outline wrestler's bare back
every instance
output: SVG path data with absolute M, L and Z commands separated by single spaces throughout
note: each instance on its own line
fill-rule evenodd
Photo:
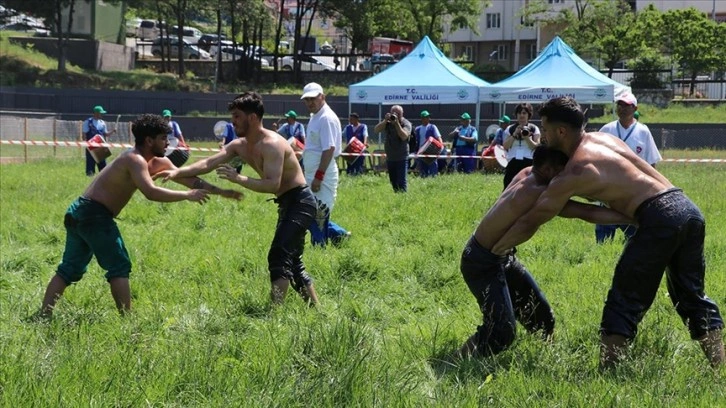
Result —
M 535 177 L 530 167 L 521 171 L 517 175 L 480 222 L 474 234 L 477 241 L 484 248 L 491 249 L 515 222 L 533 206 L 543 191 L 547 188 L 547 184 L 537 184 Z
M 256 173 L 262 178 L 266 177 L 264 169 L 265 159 L 281 154 L 283 158 L 281 179 L 279 188 L 275 195 L 279 196 L 289 190 L 306 184 L 303 172 L 292 148 L 287 141 L 280 135 L 275 132 L 266 129 L 262 129 L 261 137 L 258 140 L 254 140 L 243 137 L 234 140 L 224 147 L 226 150 L 236 155 L 256 171 Z
M 571 195 L 602 201 L 618 212 L 633 217 L 636 209 L 645 200 L 673 186 L 667 179 L 650 165 L 639 157 L 622 141 L 605 133 L 593 132 L 583 134 L 581 143 L 570 156 L 569 160 L 563 171 L 553 181 L 550 186 L 555 187 L 564 183 Z

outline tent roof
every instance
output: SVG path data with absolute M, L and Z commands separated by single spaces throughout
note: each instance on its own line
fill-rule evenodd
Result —
M 500 81 L 481 91 L 481 100 L 499 102 L 526 102 L 530 101 L 543 102 L 553 97 L 566 96 L 571 96 L 583 103 L 612 103 L 615 96 L 630 89 L 630 88 L 613 80 L 597 71 L 577 55 L 561 38 L 557 35 L 535 60 L 507 79 Z
M 446 57 L 433 43 L 427 35 L 409 54 L 400 61 L 376 75 L 361 82 L 349 86 L 349 102 L 354 103 L 377 104 L 398 104 L 477 103 L 480 89 L 489 85 L 489 83 L 475 76 Z

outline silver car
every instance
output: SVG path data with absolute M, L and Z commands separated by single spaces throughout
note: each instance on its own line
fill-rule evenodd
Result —
M 304 55 L 298 55 L 298 57 L 301 61 L 301 71 L 305 72 L 308 71 L 335 71 L 335 67 L 325 62 L 318 57 L 314 56 Z M 285 56 L 280 60 L 280 69 L 282 70 L 291 71 L 293 68 L 293 62 L 294 64 L 293 56 Z
M 182 40 L 183 47 L 182 51 L 184 59 L 198 59 L 207 60 L 211 59 L 210 54 L 196 46 L 191 44 L 186 40 Z M 176 58 L 178 55 L 179 40 L 175 37 L 171 37 L 165 47 L 165 51 L 169 48 L 169 54 L 170 58 Z M 162 54 L 162 38 L 160 37 L 153 41 L 151 49 L 152 55 L 157 58 L 160 58 Z

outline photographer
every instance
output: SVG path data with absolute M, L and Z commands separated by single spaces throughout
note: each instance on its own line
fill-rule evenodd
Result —
M 516 106 L 515 111 L 517 122 L 507 128 L 504 133 L 504 141 L 503 146 L 507 151 L 507 158 L 508 162 L 505 173 L 503 184 L 505 190 L 515 175 L 521 170 L 532 165 L 532 155 L 534 150 L 540 143 L 541 134 L 539 129 L 536 125 L 529 123 L 533 113 L 532 105 L 528 103 L 522 103 Z
M 386 164 L 390 182 L 393 188 L 394 192 L 407 192 L 407 176 L 409 147 L 408 142 L 412 129 L 412 125 L 408 120 L 403 117 L 403 108 L 399 105 L 394 105 L 386 115 L 383 120 L 374 127 L 374 132 L 379 133 L 384 132 L 384 148 L 386 156 Z

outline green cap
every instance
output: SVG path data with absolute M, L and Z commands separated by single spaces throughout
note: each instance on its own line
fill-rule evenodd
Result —
M 284 116 L 288 118 L 297 118 L 297 113 L 293 110 L 291 110 L 286 113 L 285 114 Z
M 107 113 L 103 108 L 102 106 L 98 105 L 93 108 L 94 113 L 99 113 L 103 114 Z
M 430 115 L 428 111 L 427 110 L 423 110 L 420 114 L 421 117 L 429 117 Z
M 171 111 L 168 109 L 166 109 L 162 111 L 162 116 L 165 117 L 171 117 L 172 115 Z
M 511 121 L 511 120 L 507 115 L 503 115 L 499 120 L 500 123 L 510 123 Z
M 468 120 L 472 119 L 471 118 L 471 117 L 468 113 L 464 113 L 461 115 L 461 119 Z

